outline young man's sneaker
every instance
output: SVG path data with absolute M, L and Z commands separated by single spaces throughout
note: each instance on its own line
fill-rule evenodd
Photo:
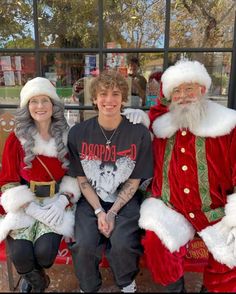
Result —
M 121 292 L 126 293 L 135 293 L 136 291 L 136 284 L 135 279 L 132 283 L 126 286 L 121 289 Z

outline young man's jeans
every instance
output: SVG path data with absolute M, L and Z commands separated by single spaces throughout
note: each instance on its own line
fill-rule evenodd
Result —
M 86 292 L 95 292 L 99 290 L 102 282 L 99 270 L 99 264 L 104 253 L 112 270 L 117 286 L 121 288 L 128 285 L 133 281 L 139 270 L 139 258 L 142 253 L 142 247 L 140 242 L 141 232 L 138 226 L 140 203 L 140 195 L 135 195 L 119 212 L 115 222 L 115 227 L 110 238 L 108 239 L 103 236 L 98 230 L 97 223 L 97 218 L 94 213 L 93 209 L 83 196 L 80 200 L 77 205 L 75 220 L 75 243 L 72 244 L 71 249 L 75 271 L 80 284 L 81 289 Z M 112 203 L 106 203 L 101 201 L 103 208 L 107 211 L 112 205 Z

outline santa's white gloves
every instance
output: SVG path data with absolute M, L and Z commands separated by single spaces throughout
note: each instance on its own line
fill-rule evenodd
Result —
M 69 202 L 66 196 L 64 195 L 59 195 L 57 199 L 58 200 L 53 201 L 53 202 L 42 207 L 43 210 L 46 210 L 45 218 L 48 224 L 49 223 L 51 225 L 58 225 L 62 223 L 65 209 Z
M 236 258 L 236 228 L 232 228 L 228 236 L 227 241 L 227 245 L 230 245 L 232 243 L 234 244 L 234 248 L 233 253 Z
M 148 128 L 149 128 L 150 122 L 150 120 L 147 113 L 146 114 L 143 110 L 137 109 L 125 108 L 122 114 L 122 115 L 126 116 L 127 119 L 134 124 L 142 123 L 142 124 Z

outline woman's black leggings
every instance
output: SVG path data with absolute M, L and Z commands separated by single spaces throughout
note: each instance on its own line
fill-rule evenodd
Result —
M 57 255 L 61 240 L 62 236 L 55 233 L 46 233 L 38 238 L 35 243 L 27 240 L 21 239 L 14 239 L 9 236 L 7 238 L 7 242 L 10 256 L 16 269 L 19 274 L 25 274 L 31 271 L 36 268 L 48 268 L 52 266 Z

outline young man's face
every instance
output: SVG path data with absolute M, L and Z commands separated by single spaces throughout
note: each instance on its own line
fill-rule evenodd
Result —
M 120 111 L 122 104 L 122 94 L 119 88 L 116 87 L 107 89 L 102 87 L 98 90 L 97 94 L 97 98 L 94 100 L 94 104 L 96 104 L 98 108 L 99 114 L 101 115 L 113 117 L 113 116 L 120 115 Z
M 205 87 L 197 83 L 183 83 L 177 87 L 174 88 L 171 94 L 171 101 L 174 103 L 178 104 L 182 104 L 182 105 L 196 102 L 201 96 L 205 94 Z

